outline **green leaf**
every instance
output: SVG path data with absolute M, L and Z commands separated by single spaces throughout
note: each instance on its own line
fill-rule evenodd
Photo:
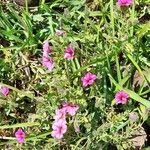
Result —
M 143 78 L 145 78 L 145 77 L 141 69 L 137 63 L 132 56 L 131 54 L 130 56 L 129 52 L 127 55 L 129 59 L 130 59 L 133 64 L 137 69 Z
M 148 22 L 142 26 L 142 27 L 138 32 L 138 36 L 139 40 L 142 36 L 146 35 L 144 34 L 150 30 L 150 21 Z
M 27 123 L 20 123 L 12 125 L 8 125 L 0 126 L 0 129 L 4 129 L 13 128 L 26 127 L 39 126 L 40 126 L 40 123 L 36 122 L 29 122 Z
M 38 15 L 33 15 L 33 20 L 36 21 L 42 22 L 44 19 L 41 14 L 36 14 Z

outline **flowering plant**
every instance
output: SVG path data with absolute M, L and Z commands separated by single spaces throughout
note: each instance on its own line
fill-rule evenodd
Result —
M 0 149 L 38 149 L 51 150 L 55 149 L 76 150 L 74 149 L 96 150 L 100 149 L 104 150 L 119 149 L 117 150 L 130 149 L 139 149 L 150 146 L 149 134 L 150 120 L 149 116 L 150 102 L 150 92 L 149 88 L 150 84 L 150 64 L 149 60 L 150 48 L 150 44 L 149 39 L 150 35 L 148 17 L 149 19 L 149 6 L 148 1 L 118 0 L 95 1 L 89 0 L 84 1 L 78 0 L 67 0 L 63 1 L 52 1 L 48 3 L 41 1 L 39 6 L 32 8 L 19 8 L 9 2 L 5 3 L 1 1 L 0 10 L 0 95 L 0 108 L 1 112 L 0 117 L 0 135 Z

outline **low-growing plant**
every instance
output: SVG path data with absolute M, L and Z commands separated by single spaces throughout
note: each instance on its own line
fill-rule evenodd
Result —
M 51 149 L 78 150 L 83 149 L 88 150 L 139 149 L 149 147 L 149 132 L 150 120 L 149 115 L 150 101 L 150 41 L 149 0 L 145 1 L 139 0 L 120 0 L 116 1 L 112 0 L 53 0 L 48 3 L 41 1 L 39 6 L 29 7 L 19 6 L 11 2 L 1 2 L 0 7 L 0 84 L 1 88 L 0 103 L 0 108 L 1 112 L 0 117 L 0 145 L 1 149 L 42 149 L 47 150 Z

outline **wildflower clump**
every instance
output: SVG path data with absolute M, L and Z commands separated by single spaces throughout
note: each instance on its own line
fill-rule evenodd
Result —
M 53 130 L 51 135 L 53 135 L 51 136 L 57 139 L 59 139 L 63 138 L 63 136 L 67 131 L 67 126 L 66 117 L 67 113 L 72 116 L 73 116 L 77 113 L 76 112 L 79 108 L 79 106 L 69 102 L 65 102 L 62 104 L 62 108 L 58 109 L 55 110 L 55 114 L 54 119 L 55 119 L 53 123 L 52 128 Z

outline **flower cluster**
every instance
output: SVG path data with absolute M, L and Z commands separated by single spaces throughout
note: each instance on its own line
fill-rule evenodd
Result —
M 53 123 L 52 128 L 53 130 L 51 135 L 53 135 L 51 136 L 57 139 L 59 139 L 63 138 L 64 133 L 66 133 L 67 129 L 66 121 L 66 117 L 67 113 L 72 116 L 73 116 L 77 113 L 76 112 L 79 108 L 79 106 L 74 104 L 70 102 L 65 102 L 62 104 L 62 108 L 58 109 L 56 109 L 54 119 L 55 119 Z
M 52 52 L 52 48 L 49 44 L 48 41 L 45 41 L 43 45 L 43 52 L 42 61 L 42 65 L 47 68 L 47 69 L 51 71 L 54 67 L 54 63 L 53 59 L 49 56 Z
M 52 48 L 49 44 L 48 41 L 45 41 L 43 45 L 43 52 L 42 61 L 42 65 L 47 68 L 47 69 L 51 71 L 54 67 L 54 63 L 53 59 L 49 56 L 52 52 Z M 64 59 L 71 60 L 74 58 L 74 50 L 71 44 L 65 49 L 64 55 Z M 62 34 L 61 32 L 60 34 Z

